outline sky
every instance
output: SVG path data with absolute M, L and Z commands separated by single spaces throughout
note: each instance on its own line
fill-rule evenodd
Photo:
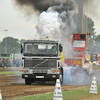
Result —
M 99 34 L 100 36 L 100 1 L 98 0 L 87 0 L 90 2 L 92 3 L 89 3 L 88 6 L 88 17 L 89 15 L 90 19 L 91 17 L 94 22 L 94 25 L 96 26 L 94 26 L 96 30 L 95 30 L 98 36 Z M 93 2 L 91 2 L 91 1 L 92 1 Z M 87 9 L 86 8 L 86 10 L 87 10 Z
M 24 13 L 23 15 L 23 12 L 18 9 L 11 1 L 12 0 L 0 0 L 0 41 L 1 39 L 1 42 L 4 37 L 9 36 L 20 39 L 28 39 L 33 37 L 33 38 L 38 36 L 37 33 L 36 24 L 37 26 L 39 15 L 38 17 L 36 13 L 33 13 L 33 15 L 31 15 L 31 18 L 28 18 L 28 16 L 26 17 Z M 92 17 L 92 19 L 94 22 L 97 34 L 100 34 L 100 16 L 99 18 L 100 14 L 99 5 L 97 2 L 99 0 L 96 0 L 96 6 L 93 7 L 93 9 L 95 9 L 95 10 L 93 14 L 92 9 L 91 11 L 88 6 L 88 10 L 88 14 L 91 19 Z M 4 31 L 4 30 L 8 30 L 9 31 Z
M 36 33 L 37 33 L 35 26 L 37 25 L 38 20 L 38 16 L 35 15 L 37 14 L 33 14 L 30 20 L 29 20 L 28 16 L 27 19 L 24 14 L 14 6 L 14 4 L 10 1 L 12 0 L 0 0 L 0 39 L 1 41 L 4 37 L 9 36 L 20 39 L 26 39 L 31 38 L 37 35 Z M 4 30 L 8 30 L 9 31 L 4 31 Z

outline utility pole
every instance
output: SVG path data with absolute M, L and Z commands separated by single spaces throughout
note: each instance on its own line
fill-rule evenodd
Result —
M 83 11 L 83 6 L 84 0 L 78 0 L 78 33 L 82 33 L 82 26 L 83 22 L 82 24 Z
M 9 30 L 5 29 L 4 32 L 5 30 L 5 53 L 7 53 L 7 38 L 6 40 L 7 32 Z

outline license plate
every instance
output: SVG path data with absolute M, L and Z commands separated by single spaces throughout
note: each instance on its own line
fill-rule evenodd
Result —
M 36 78 L 44 78 L 44 76 L 36 76 Z

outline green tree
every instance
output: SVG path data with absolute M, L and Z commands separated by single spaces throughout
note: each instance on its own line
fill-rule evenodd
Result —
M 5 45 L 6 47 L 6 52 L 9 53 L 19 53 L 20 51 L 20 43 L 18 43 L 18 39 L 11 37 L 7 37 L 5 38 L 4 38 L 0 44 L 0 53 L 5 53 Z
M 100 35 L 95 35 L 94 37 L 95 45 L 94 43 L 94 48 L 96 53 L 100 53 Z
M 82 16 L 84 16 L 83 19 L 83 26 L 82 30 L 83 28 L 83 33 L 86 33 L 86 29 L 88 33 L 89 31 L 91 34 L 92 35 L 87 38 L 91 38 L 91 36 L 95 36 L 96 34 L 94 26 L 94 24 L 93 20 L 85 15 Z M 74 19 L 74 23 L 75 21 L 76 26 L 78 26 L 78 14 L 76 12 L 73 17 Z M 75 32 L 73 33 L 78 33 L 78 27 L 77 27 Z M 86 24 L 87 22 L 87 26 Z
M 95 41 L 98 43 L 100 43 L 100 35 L 98 35 L 94 37 Z
M 20 39 L 22 40 L 19 40 L 20 45 L 24 43 L 25 39 Z

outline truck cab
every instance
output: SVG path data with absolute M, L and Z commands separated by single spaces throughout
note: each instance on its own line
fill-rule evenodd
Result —
M 27 85 L 30 85 L 36 81 L 55 81 L 56 79 L 60 79 L 61 83 L 62 82 L 63 76 L 63 72 L 61 58 L 62 47 L 60 43 L 58 42 L 60 41 L 54 40 L 39 39 L 37 40 L 28 40 L 23 43 L 23 45 L 21 45 L 21 52 L 23 56 L 22 57 L 22 64 L 23 68 L 22 73 L 23 71 L 22 78 L 26 79 L 25 80 L 25 84 Z

